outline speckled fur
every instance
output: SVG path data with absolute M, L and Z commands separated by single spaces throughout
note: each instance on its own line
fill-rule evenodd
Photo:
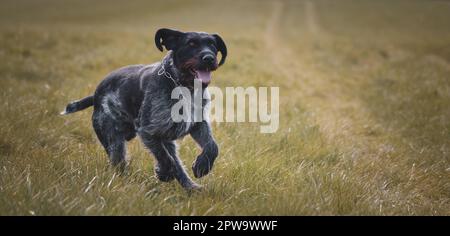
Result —
M 194 189 L 199 187 L 187 174 L 177 154 L 175 140 L 190 134 L 203 150 L 192 166 L 195 177 L 201 177 L 207 174 L 211 169 L 214 161 L 218 154 L 218 148 L 212 136 L 210 125 L 206 120 L 199 122 L 174 122 L 171 118 L 171 108 L 179 100 L 171 98 L 171 92 L 176 86 L 173 81 L 156 73 L 161 66 L 161 62 L 149 65 L 136 65 L 124 67 L 109 74 L 100 84 L 96 90 L 93 99 L 94 112 L 92 118 L 94 130 L 109 156 L 112 164 L 122 169 L 126 167 L 126 147 L 125 143 L 138 135 L 147 148 L 152 152 L 156 159 L 155 171 L 158 178 L 162 181 L 178 180 L 182 186 L 188 189 Z M 170 51 L 164 60 L 166 70 L 176 77 L 180 73 L 171 65 L 171 54 Z M 208 96 L 203 101 L 202 109 L 207 109 L 209 101 Z M 191 94 L 193 99 L 193 89 Z
M 181 85 L 188 88 L 191 93 L 191 98 L 194 98 L 193 77 L 192 70 L 213 71 L 223 64 L 227 55 L 227 48 L 220 35 L 201 32 L 183 32 L 164 28 L 158 30 L 155 35 L 155 43 L 158 49 L 163 51 L 163 45 L 169 52 L 162 61 L 148 65 L 134 65 L 121 68 L 109 74 L 98 86 L 93 96 L 89 96 L 80 100 L 69 103 L 66 108 L 61 114 L 68 114 L 82 110 L 93 105 L 94 109 L 92 117 L 93 127 L 99 140 L 104 147 L 112 164 L 122 170 L 126 167 L 126 141 L 130 141 L 138 135 L 146 147 L 152 152 L 156 159 L 155 170 L 156 176 L 162 181 L 170 181 L 175 179 L 186 189 L 190 190 L 201 188 L 188 175 L 178 155 L 175 140 L 190 134 L 202 149 L 201 153 L 193 163 L 192 168 L 195 177 L 199 178 L 209 173 L 218 154 L 218 147 L 212 135 L 211 128 L 207 119 L 188 121 L 173 122 L 171 115 L 171 108 L 180 100 L 171 98 L 173 89 Z M 206 91 L 202 101 L 202 113 L 206 114 L 203 109 L 208 109 L 209 95 Z M 157 73 L 163 70 L 170 74 L 172 79 L 163 73 Z M 216 59 L 219 51 L 222 55 L 220 62 Z M 191 106 L 191 114 L 194 114 L 195 106 Z M 206 89 L 207 83 L 201 86 Z

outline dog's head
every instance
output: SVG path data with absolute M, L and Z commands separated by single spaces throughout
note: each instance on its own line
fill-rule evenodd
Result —
M 204 85 L 208 85 L 211 80 L 211 72 L 215 70 L 224 63 L 227 55 L 227 49 L 225 44 L 221 37 L 217 34 L 210 34 L 202 32 L 183 32 L 176 30 L 162 28 L 157 31 L 155 35 L 155 44 L 160 51 L 163 51 L 163 46 L 168 50 L 173 50 L 173 56 L 174 64 L 181 73 L 184 80 L 188 80 L 188 82 L 193 82 L 194 79 L 199 79 Z M 218 62 L 217 55 L 219 51 L 221 54 L 220 62 Z

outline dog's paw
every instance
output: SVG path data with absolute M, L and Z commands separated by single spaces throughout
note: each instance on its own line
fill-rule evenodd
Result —
M 122 175 L 120 176 L 126 175 L 130 167 L 129 162 L 125 160 L 121 160 L 117 162 L 113 162 L 112 161 L 111 166 L 117 174 Z
M 204 157 L 198 157 L 194 163 L 193 162 L 192 168 L 194 175 L 196 178 L 200 178 L 208 174 L 211 170 L 213 166 L 213 161 L 210 161 L 207 157 L 203 156 Z
M 169 170 L 165 170 L 161 168 L 157 165 L 156 167 L 155 165 L 155 174 L 158 180 L 162 181 L 163 182 L 169 182 L 175 179 L 175 173 L 173 171 Z
M 202 190 L 203 188 L 203 186 L 198 184 L 194 182 L 191 183 L 187 185 L 183 188 L 189 192 L 198 192 Z

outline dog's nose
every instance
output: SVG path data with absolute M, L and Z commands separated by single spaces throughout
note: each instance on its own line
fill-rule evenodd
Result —
M 208 55 L 204 55 L 202 58 L 203 62 L 210 64 L 213 64 L 215 60 L 214 56 L 210 54 L 206 54 Z

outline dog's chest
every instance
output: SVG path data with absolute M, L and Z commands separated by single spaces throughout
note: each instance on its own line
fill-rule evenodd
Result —
M 191 93 L 184 96 L 169 96 L 168 98 L 166 93 L 157 95 L 153 94 L 152 98 L 147 100 L 143 108 L 140 126 L 140 130 L 152 135 L 174 140 L 182 137 L 189 133 L 194 126 L 198 123 L 208 120 L 207 116 L 209 108 L 209 93 L 205 90 L 200 98 Z
M 188 98 L 185 97 L 181 99 L 175 99 L 176 102 L 173 104 L 172 109 L 171 116 L 173 123 L 174 128 L 177 132 L 177 136 L 180 137 L 185 135 L 189 133 L 192 127 L 197 123 L 207 120 L 208 110 L 210 100 L 208 91 L 205 89 L 203 95 L 193 94 L 192 92 Z

